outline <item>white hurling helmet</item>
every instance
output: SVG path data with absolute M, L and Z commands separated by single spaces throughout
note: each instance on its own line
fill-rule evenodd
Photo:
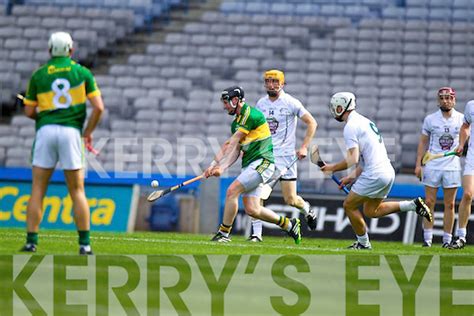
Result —
M 332 96 L 330 101 L 329 108 L 331 113 L 336 120 L 341 120 L 343 114 L 348 111 L 356 109 L 356 104 L 355 100 L 356 98 L 354 94 L 350 92 L 338 92 Z
M 52 34 L 51 34 L 50 38 L 48 42 L 48 47 L 51 53 L 51 56 L 55 57 L 58 56 L 65 56 L 65 57 L 69 56 L 70 52 L 70 51 L 73 47 L 73 42 L 72 38 L 70 34 L 65 32 L 57 32 Z

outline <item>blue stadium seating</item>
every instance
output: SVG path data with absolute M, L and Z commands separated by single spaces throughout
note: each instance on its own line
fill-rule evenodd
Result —
M 182 31 L 168 34 L 162 42 L 149 45 L 144 52 L 130 55 L 126 62 L 111 66 L 107 72 L 97 78 L 110 114 L 97 133 L 113 138 L 120 135 L 149 135 L 138 123 L 125 130 L 116 126 L 140 120 L 173 144 L 177 136 L 191 135 L 196 131 L 208 137 L 224 138 L 228 132 L 226 124 L 211 123 L 223 120 L 215 92 L 238 81 L 245 87 L 247 100 L 253 104 L 263 93 L 261 73 L 268 68 L 282 68 L 287 74 L 287 91 L 298 97 L 315 116 L 319 123 L 318 136 L 341 136 L 340 126 L 331 117 L 325 106 L 331 94 L 341 88 L 356 91 L 360 111 L 383 124 L 380 130 L 397 141 L 389 150 L 397 168 L 413 166 L 414 161 L 407 158 L 400 159 L 400 152 L 412 150 L 423 117 L 436 109 L 435 90 L 442 85 L 453 85 L 458 91 L 458 107 L 461 111 L 474 85 L 472 49 L 474 45 L 474 27 L 471 20 L 474 0 L 456 0 L 452 1 L 430 0 L 417 1 L 375 0 L 280 0 L 266 1 L 246 0 L 228 1 L 224 0 L 217 11 L 206 12 L 200 20 L 185 24 Z M 0 67 L 6 74 L 0 77 L 2 91 L 22 86 L 30 68 L 44 57 L 39 50 L 44 43 L 34 37 L 47 37 L 52 21 L 44 21 L 49 9 L 38 10 L 36 19 L 28 10 L 37 7 L 30 4 L 13 10 L 13 15 L 0 20 L 0 43 L 4 49 L 0 53 Z M 105 38 L 107 25 L 93 25 L 73 16 L 78 13 L 66 5 L 72 3 L 82 10 L 86 4 L 94 8 L 87 8 L 88 19 L 93 19 L 94 9 L 119 7 L 129 9 L 145 23 L 145 16 L 156 16 L 165 1 L 133 0 L 113 0 L 81 1 L 53 0 L 62 7 L 56 21 L 75 29 L 74 37 L 84 40 L 88 37 Z M 11 165 L 17 162 L 21 151 L 5 151 L 7 140 L 0 137 L 0 163 Z M 21 121 L 14 121 L 22 126 L 17 131 L 23 145 L 32 129 Z M 107 146 L 100 160 L 113 169 L 112 148 Z M 104 41 L 92 40 L 85 53 L 93 56 L 99 48 L 92 46 Z M 198 119 L 203 104 L 208 105 L 206 118 Z M 79 31 L 87 26 L 96 27 L 90 34 Z M 165 11 L 175 2 L 166 1 Z M 182 118 L 173 125 L 171 118 Z M 300 127 L 297 132 L 300 137 L 304 131 Z M 203 102 L 195 102 L 197 94 Z M 303 177 L 307 166 L 302 165 Z M 39 25 L 35 31 L 30 25 Z
M 130 9 L 134 11 L 135 15 L 135 28 L 143 28 L 149 25 L 153 18 L 168 18 L 169 11 L 171 6 L 176 6 L 180 5 L 187 6 L 187 0 L 26 0 L 23 2 L 27 5 L 65 6 L 72 6 L 90 8 L 88 7 L 118 9 Z

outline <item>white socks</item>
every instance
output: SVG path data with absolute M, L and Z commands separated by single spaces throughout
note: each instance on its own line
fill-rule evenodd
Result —
M 365 247 L 371 246 L 370 245 L 370 243 L 368 233 L 366 232 L 365 234 L 361 236 L 357 235 L 356 234 L 358 242 Z
M 80 245 L 80 248 L 83 249 L 85 250 L 83 251 L 90 252 L 91 250 L 91 246 L 89 245 Z
M 411 201 L 400 201 L 399 204 L 400 210 L 401 212 L 414 211 L 416 210 L 416 205 L 414 201 L 413 200 Z
M 432 244 L 433 234 L 433 229 L 423 229 L 423 233 L 424 241 L 430 244 Z
M 423 235 L 424 241 L 430 244 L 432 244 L 433 234 L 433 229 L 423 229 Z M 452 239 L 452 234 L 444 232 L 443 235 L 443 244 L 448 243 L 448 244 L 451 243 Z
M 457 237 L 462 238 L 465 242 L 467 233 L 467 228 L 458 228 L 456 233 Z
M 305 215 L 308 215 L 310 211 L 310 206 L 309 202 L 305 201 L 304 200 L 304 205 L 302 209 L 299 210 Z
M 452 234 L 444 232 L 443 237 L 443 244 L 448 243 L 446 244 L 450 244 L 452 240 Z
M 261 220 L 252 218 L 251 221 L 252 228 L 252 232 L 251 235 L 253 236 L 257 236 L 261 238 L 262 236 L 262 229 L 263 225 Z

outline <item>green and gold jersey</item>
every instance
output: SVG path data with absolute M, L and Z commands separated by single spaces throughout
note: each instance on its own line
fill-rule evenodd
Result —
M 240 113 L 236 117 L 232 123 L 231 130 L 233 135 L 236 131 L 240 131 L 246 134 L 246 137 L 240 142 L 242 151 L 244 152 L 242 160 L 242 168 L 244 168 L 254 161 L 262 158 L 267 160 L 272 163 L 274 162 L 272 138 L 268 124 L 265 117 L 262 112 L 244 103 Z
M 82 131 L 83 125 L 86 118 L 86 99 L 100 95 L 100 91 L 91 72 L 86 68 L 67 57 L 53 57 L 49 61 L 34 72 L 30 80 L 26 94 L 24 104 L 28 106 L 38 106 L 38 111 L 36 122 L 36 130 L 47 124 L 55 124 L 74 127 Z

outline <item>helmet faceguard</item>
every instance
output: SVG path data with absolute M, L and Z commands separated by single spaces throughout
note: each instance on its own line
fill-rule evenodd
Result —
M 336 120 L 342 121 L 342 116 L 348 111 L 354 110 L 356 107 L 356 98 L 354 94 L 350 92 L 338 92 L 332 96 L 330 101 L 329 108 L 331 113 Z
M 280 70 L 272 69 L 273 70 L 269 70 L 264 73 L 264 80 L 265 86 L 267 93 L 270 97 L 276 97 L 283 88 L 285 81 L 284 73 Z
M 443 87 L 438 90 L 438 99 L 440 110 L 444 112 L 449 112 L 455 107 L 455 103 L 456 101 L 455 96 L 456 94 L 454 89 L 450 87 Z
M 242 88 L 238 86 L 233 86 L 226 89 L 221 92 L 221 99 L 224 103 L 228 103 L 230 107 L 234 109 L 234 111 L 229 112 L 229 115 L 234 115 L 237 107 L 240 101 L 244 101 L 244 92 Z M 234 104 L 232 100 L 232 99 L 236 97 L 237 97 L 238 101 Z

